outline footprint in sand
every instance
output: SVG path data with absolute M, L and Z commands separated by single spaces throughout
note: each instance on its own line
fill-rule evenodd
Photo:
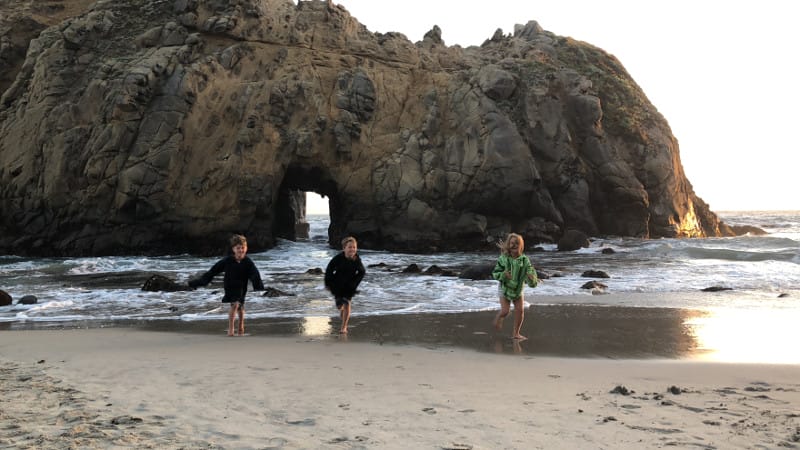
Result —
M 119 416 L 111 419 L 111 423 L 115 425 L 127 425 L 136 423 L 140 423 L 143 421 L 141 418 L 125 415 L 123 416 Z
M 429 407 L 425 407 L 427 408 L 423 408 L 422 411 L 427 413 L 428 414 L 433 415 L 437 413 L 435 409 L 436 408 Z
M 452 445 L 442 447 L 443 450 L 472 450 L 473 446 L 469 444 L 457 443 L 450 444 Z

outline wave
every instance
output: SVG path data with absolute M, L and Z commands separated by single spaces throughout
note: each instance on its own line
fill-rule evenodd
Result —
M 749 251 L 715 248 L 690 247 L 686 249 L 687 255 L 694 259 L 710 259 L 734 261 L 760 262 L 769 261 L 791 262 L 798 263 L 798 254 L 797 250 L 761 251 Z

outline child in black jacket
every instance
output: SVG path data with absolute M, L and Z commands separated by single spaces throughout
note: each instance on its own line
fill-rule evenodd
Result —
M 346 335 L 351 309 L 351 301 L 357 289 L 365 274 L 365 269 L 357 252 L 357 240 L 353 237 L 347 237 L 342 240 L 343 251 L 332 258 L 326 269 L 325 276 L 325 286 L 334 295 L 336 306 L 340 313 L 342 324 L 339 332 Z
M 248 281 L 252 282 L 254 290 L 265 290 L 260 274 L 253 261 L 247 255 L 247 239 L 241 235 L 233 235 L 230 241 L 233 254 L 220 260 L 207 272 L 200 277 L 189 281 L 188 285 L 193 288 L 207 285 L 219 273 L 224 272 L 224 290 L 225 294 L 222 300 L 223 303 L 230 303 L 228 336 L 234 336 L 235 321 L 237 314 L 239 321 L 238 328 L 239 336 L 244 336 L 244 306 L 247 289 Z

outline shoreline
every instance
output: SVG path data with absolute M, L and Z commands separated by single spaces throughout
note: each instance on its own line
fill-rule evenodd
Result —
M 522 332 L 529 340 L 517 342 L 510 339 L 513 311 L 499 333 L 490 325 L 497 310 L 448 313 L 414 313 L 379 315 L 364 314 L 355 309 L 347 339 L 353 342 L 463 348 L 481 352 L 576 358 L 645 359 L 666 359 L 750 363 L 800 364 L 800 353 L 793 350 L 792 343 L 800 341 L 800 309 L 748 309 L 722 308 L 703 310 L 679 308 L 572 304 L 534 304 L 526 310 Z M 118 328 L 220 336 L 226 334 L 227 318 L 216 317 L 210 320 L 184 320 L 174 319 L 122 320 L 0 322 L 0 330 L 77 329 Z M 340 340 L 338 315 L 246 319 L 247 338 L 288 337 L 328 340 Z M 629 299 L 616 293 L 614 297 L 622 305 Z
M 97 329 L 14 330 L 0 334 L 0 446 L 18 448 L 161 448 L 170 449 L 283 448 L 437 448 L 460 449 L 524 448 L 613 448 L 634 449 L 672 446 L 680 448 L 796 448 L 800 439 L 800 365 L 720 363 L 669 359 L 632 360 L 493 354 L 453 346 L 345 341 L 301 335 L 228 338 L 221 334 L 181 333 L 120 327 Z
M 454 347 L 483 352 L 578 358 L 641 359 L 693 359 L 708 353 L 710 349 L 699 349 L 697 339 L 685 322 L 707 314 L 701 311 L 666 308 L 616 307 L 585 305 L 538 305 L 527 309 L 522 333 L 529 338 L 523 342 L 510 339 L 513 309 L 500 332 L 490 327 L 496 311 L 378 315 L 352 315 L 350 323 L 350 332 L 346 337 L 338 334 L 338 316 L 246 319 L 246 338 L 293 337 L 327 340 L 346 339 L 351 342 L 407 345 L 427 347 Z M 0 330 L 54 330 L 114 328 L 221 336 L 226 333 L 227 320 L 186 321 L 168 320 L 133 321 L 129 320 L 103 321 L 79 322 L 39 322 L 0 324 Z

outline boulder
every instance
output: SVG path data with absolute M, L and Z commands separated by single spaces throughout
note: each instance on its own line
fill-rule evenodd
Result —
M 402 270 L 402 273 L 421 273 L 422 271 L 420 267 L 415 263 L 412 263 Z
M 492 280 L 492 272 L 495 266 L 495 262 L 490 263 L 486 263 L 469 266 L 462 270 L 459 275 L 459 278 L 465 279 L 476 280 Z
M 603 283 L 602 283 L 595 281 L 591 281 L 584 283 L 581 287 L 581 289 L 607 289 L 608 286 Z
M 265 287 L 265 289 L 262 295 L 262 296 L 267 297 L 277 297 L 294 296 L 297 294 L 290 293 L 271 287 Z
M 0 307 L 3 306 L 8 306 L 13 304 L 13 300 L 10 294 L 2 290 L 0 290 Z
M 736 236 L 747 235 L 747 234 L 755 236 L 767 235 L 768 233 L 764 230 L 760 228 L 755 226 L 745 225 L 733 225 L 729 227 L 733 230 L 733 232 Z
M 37 304 L 38 300 L 36 296 L 32 295 L 25 295 L 18 300 L 17 304 L 30 305 Z
M 149 277 L 144 283 L 142 287 L 142 291 L 157 292 L 172 292 L 193 290 L 187 284 L 180 284 L 165 276 L 156 274 Z
M 564 234 L 558 241 L 557 247 L 558 251 L 573 251 L 582 248 L 589 248 L 590 243 L 587 235 L 581 231 L 572 229 L 573 230 L 567 230 Z
M 583 277 L 594 278 L 610 278 L 609 274 L 603 271 L 599 270 L 588 270 L 583 272 L 581 276 Z

